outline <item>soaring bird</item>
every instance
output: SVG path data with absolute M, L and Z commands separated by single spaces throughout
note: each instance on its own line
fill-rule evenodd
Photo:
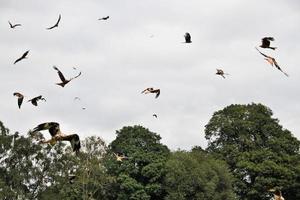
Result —
M 22 25 L 20 24 L 15 24 L 13 25 L 9 20 L 8 22 L 10 26 L 10 28 L 14 29 L 15 27 L 20 26 Z
M 273 50 L 274 50 L 278 47 L 270 47 L 271 40 L 272 41 L 274 41 L 274 38 L 272 37 L 266 37 L 262 38 L 261 42 L 263 43 L 259 46 L 262 48 L 269 48 Z
M 287 76 L 290 76 L 282 70 L 276 61 L 275 58 L 274 58 L 263 53 L 256 48 L 256 49 L 260 54 L 264 56 L 266 61 L 268 62 L 273 66 L 274 66 L 283 73 Z
M 99 20 L 108 20 L 109 18 L 109 16 L 104 17 L 97 19 Z
M 191 43 L 192 41 L 191 40 L 191 36 L 187 31 L 184 36 L 185 40 L 185 43 Z
M 54 25 L 50 27 L 46 29 L 49 30 L 50 30 L 56 27 L 58 27 L 59 23 L 61 19 L 61 14 L 59 14 L 59 17 L 55 25 Z
M 63 87 L 72 80 L 80 76 L 81 74 L 81 72 L 76 76 L 67 80 L 66 78 L 65 80 L 65 78 L 61 71 L 55 66 L 52 67 L 57 71 L 60 78 L 62 82 L 60 83 L 55 83 L 58 85 L 62 87 Z
M 44 130 L 48 130 L 50 134 L 53 137 L 49 140 L 40 142 L 44 144 L 49 143 L 53 145 L 58 141 L 69 141 L 71 144 L 72 148 L 74 152 L 78 153 L 81 147 L 79 135 L 75 134 L 66 135 L 61 132 L 59 123 L 55 122 L 46 122 L 48 123 L 44 123 L 40 124 L 31 131 L 31 134 L 35 133 L 35 132 Z
M 219 75 L 223 77 L 224 78 L 226 77 L 223 75 L 230 75 L 227 73 L 223 73 L 225 72 L 221 69 L 215 69 L 217 70 L 216 75 Z
M 46 101 L 46 99 L 41 96 L 43 95 L 39 95 L 39 96 L 33 98 L 27 101 L 30 102 L 35 106 L 39 105 L 36 103 L 40 100 L 42 100 Z
M 273 193 L 274 195 L 274 200 L 284 200 L 284 196 L 283 198 L 281 191 L 278 189 L 270 189 L 269 191 Z
M 30 50 L 27 51 L 24 53 L 23 54 L 21 57 L 16 60 L 15 60 L 14 64 L 15 64 L 23 59 L 28 58 L 26 56 L 28 55 L 29 51 Z
M 116 160 L 121 162 L 125 159 L 128 159 L 128 157 L 124 155 L 120 155 L 115 153 L 112 153 L 115 155 L 116 159 Z
M 22 94 L 18 92 L 14 92 L 13 95 L 18 97 L 18 106 L 20 110 L 24 97 L 24 95 L 22 95 Z
M 156 97 L 157 99 L 160 94 L 160 89 L 154 89 L 151 87 L 149 88 L 147 88 L 140 93 L 142 93 L 146 94 L 151 93 L 156 93 L 155 99 Z

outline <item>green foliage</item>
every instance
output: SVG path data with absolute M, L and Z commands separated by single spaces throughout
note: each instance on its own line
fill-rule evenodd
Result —
M 223 161 L 217 160 L 208 155 L 204 152 L 196 149 L 191 152 L 178 151 L 173 153 L 172 154 L 171 158 L 167 161 L 166 166 L 167 173 L 165 179 L 165 186 L 167 193 L 166 200 L 200 200 L 204 199 L 217 200 L 227 200 L 234 199 L 233 191 L 231 187 L 232 181 L 229 171 L 226 165 Z
M 206 138 L 209 142 L 207 150 L 220 158 L 224 159 L 228 164 L 235 178 L 235 190 L 241 199 L 262 200 L 270 198 L 267 190 L 273 187 L 278 186 L 282 187 L 283 192 L 287 199 L 296 199 L 300 192 L 299 183 L 299 166 L 300 162 L 299 155 L 299 148 L 300 142 L 287 130 L 282 128 L 278 119 L 272 118 L 272 111 L 268 108 L 260 104 L 250 104 L 248 105 L 231 105 L 215 113 L 207 125 L 205 131 Z

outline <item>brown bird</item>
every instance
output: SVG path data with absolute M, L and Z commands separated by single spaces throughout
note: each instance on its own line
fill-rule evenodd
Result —
M 13 25 L 9 20 L 8 22 L 10 26 L 10 28 L 14 29 L 15 27 L 20 26 L 22 25 L 20 24 L 15 24 Z
M 262 38 L 261 42 L 263 43 L 259 46 L 262 48 L 269 48 L 273 50 L 274 50 L 278 47 L 270 47 L 271 40 L 272 41 L 274 41 L 274 38 L 272 37 L 266 37 Z
M 16 92 L 14 93 L 13 94 L 13 95 L 18 97 L 18 106 L 20 110 L 24 97 L 24 95 L 20 94 L 22 93 Z
M 125 159 L 126 161 L 128 158 L 128 157 L 124 155 L 120 155 L 113 152 L 114 156 L 115 154 L 116 160 L 121 162 Z
M 274 200 L 284 200 L 284 196 L 283 198 L 281 191 L 278 189 L 270 189 L 269 191 L 273 193 L 274 195 Z
M 282 70 L 276 61 L 275 58 L 274 58 L 263 53 L 256 48 L 256 49 L 260 54 L 264 56 L 266 61 L 268 62 L 273 66 L 274 66 L 283 73 L 287 76 L 290 76 Z
M 36 103 L 40 100 L 46 101 L 46 99 L 41 96 L 43 95 L 39 95 L 39 96 L 33 98 L 27 101 L 30 102 L 35 106 L 39 105 Z
M 160 89 L 154 89 L 151 87 L 152 88 L 147 88 L 140 93 L 142 93 L 146 94 L 151 93 L 156 93 L 155 99 L 156 97 L 157 99 L 160 94 Z
M 48 123 L 44 123 L 40 124 L 31 131 L 29 132 L 32 134 L 33 134 L 38 131 L 46 130 L 50 131 L 49 132 L 52 137 L 50 140 L 42 141 L 40 142 L 44 144 L 49 143 L 52 145 L 53 145 L 58 141 L 69 141 L 71 144 L 72 148 L 74 152 L 78 153 L 81 147 L 79 135 L 75 134 L 66 135 L 61 132 L 59 123 L 55 122 L 46 122 Z
M 57 71 L 60 78 L 62 82 L 60 83 L 55 83 L 58 85 L 62 87 L 63 87 L 72 80 L 80 76 L 81 74 L 81 72 L 76 76 L 72 78 L 67 80 L 66 78 L 65 80 L 65 78 L 61 71 L 55 66 L 52 67 Z
M 191 43 L 192 41 L 191 40 L 191 36 L 187 31 L 184 36 L 185 40 L 185 43 Z
M 50 27 L 46 29 L 49 30 L 50 30 L 56 27 L 58 27 L 59 23 L 61 19 L 61 14 L 59 14 L 59 16 L 58 20 L 55 25 L 54 25 Z
M 97 19 L 99 20 L 105 20 L 109 19 L 109 16 L 104 17 Z
M 217 70 L 216 75 L 219 75 L 223 77 L 224 78 L 226 77 L 223 75 L 230 75 L 227 73 L 223 73 L 225 72 L 221 69 L 215 69 Z
M 28 58 L 26 56 L 28 55 L 29 51 L 30 50 L 27 51 L 24 53 L 23 54 L 21 57 L 16 60 L 15 60 L 14 64 L 15 64 L 23 59 Z

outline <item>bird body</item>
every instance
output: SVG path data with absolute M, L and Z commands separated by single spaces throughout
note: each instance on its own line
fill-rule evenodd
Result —
M 109 16 L 104 17 L 97 19 L 99 20 L 105 20 L 109 19 Z
M 147 88 L 140 93 L 142 93 L 146 94 L 151 93 L 156 93 L 155 99 L 156 97 L 157 99 L 160 94 L 160 89 L 155 89 L 151 87 L 149 88 Z
M 59 14 L 59 17 L 55 25 L 54 25 L 50 27 L 46 29 L 49 30 L 50 30 L 54 28 L 58 27 L 59 23 L 61 19 L 61 14 Z
M 12 94 L 17 97 L 18 97 L 18 106 L 20 110 L 24 97 L 24 95 L 20 94 L 22 93 L 16 92 Z
M 274 41 L 274 38 L 272 37 L 266 37 L 262 38 L 262 44 L 259 46 L 262 48 L 269 48 L 273 50 L 274 50 L 278 47 L 270 47 L 271 40 L 272 41 Z
M 215 69 L 217 70 L 216 75 L 219 75 L 223 77 L 224 78 L 226 77 L 223 75 L 230 75 L 226 73 L 223 73 L 225 72 L 221 69 Z
M 40 100 L 46 101 L 46 99 L 41 96 L 43 95 L 39 95 L 39 96 L 33 98 L 27 101 L 30 102 L 35 106 L 39 105 L 36 103 Z
M 10 26 L 10 28 L 14 29 L 15 28 L 18 26 L 21 26 L 21 24 L 12 24 L 9 20 L 8 22 Z
M 158 117 L 157 114 L 153 114 L 153 117 L 157 118 Z
M 191 43 L 192 41 L 191 40 L 191 36 L 187 31 L 184 36 L 185 40 L 185 43 Z
M 24 53 L 23 54 L 21 57 L 16 60 L 15 60 L 14 64 L 15 64 L 20 61 L 28 57 L 25 57 L 28 55 L 29 51 L 30 50 L 27 51 Z
M 76 76 L 70 79 L 66 79 L 60 70 L 55 66 L 52 67 L 58 72 L 59 78 L 60 78 L 62 82 L 60 83 L 55 83 L 58 85 L 62 87 L 63 87 L 67 84 L 72 80 L 80 76 L 81 74 L 81 72 L 78 72 L 80 73 Z

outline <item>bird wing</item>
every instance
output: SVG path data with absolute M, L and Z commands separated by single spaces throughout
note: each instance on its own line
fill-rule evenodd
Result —
M 276 68 L 286 75 L 288 78 L 289 75 L 281 69 L 279 65 L 278 64 L 274 58 L 273 61 L 273 62 Z
M 64 76 L 60 70 L 55 66 L 52 67 L 57 71 L 60 78 L 62 82 L 66 82 L 66 80 Z
M 15 64 L 23 59 L 23 57 L 18 58 L 17 60 L 15 60 L 14 64 Z
M 19 96 L 18 99 L 18 105 L 20 109 L 24 98 L 23 96 Z
M 60 133 L 60 128 L 59 123 L 55 122 L 46 122 L 48 123 L 44 123 L 40 124 L 34 128 L 31 132 L 32 133 L 36 133 L 34 132 L 45 130 L 49 130 L 49 132 L 53 138 L 59 131 Z
M 269 47 L 270 46 L 270 42 L 269 37 L 264 37 L 266 38 L 262 38 L 262 46 L 265 47 Z
M 156 89 L 158 90 L 155 90 L 156 94 L 155 98 L 158 98 L 160 94 L 160 89 Z
M 188 33 L 186 33 L 184 37 L 185 37 L 186 42 L 190 42 L 191 40 L 191 35 Z
M 10 26 L 10 28 L 13 28 L 13 26 L 9 20 L 8 22 Z
M 57 27 L 61 19 L 61 15 L 59 13 L 59 17 L 58 20 L 55 25 L 51 26 L 52 27 L 46 28 L 49 30 L 54 28 Z
M 24 58 L 28 55 L 29 51 L 30 50 L 27 51 L 23 54 L 21 58 Z
M 265 54 L 260 51 L 255 47 L 256 50 L 262 55 L 267 58 L 269 58 L 271 57 Z
M 79 151 L 81 147 L 80 140 L 79 136 L 76 134 L 72 134 L 70 135 L 62 136 L 60 139 L 60 140 L 65 141 L 69 141 L 71 144 L 73 151 L 79 152 L 77 151 Z
M 76 76 L 70 79 L 70 81 L 77 78 L 81 75 L 81 72 L 78 72 L 80 73 Z

